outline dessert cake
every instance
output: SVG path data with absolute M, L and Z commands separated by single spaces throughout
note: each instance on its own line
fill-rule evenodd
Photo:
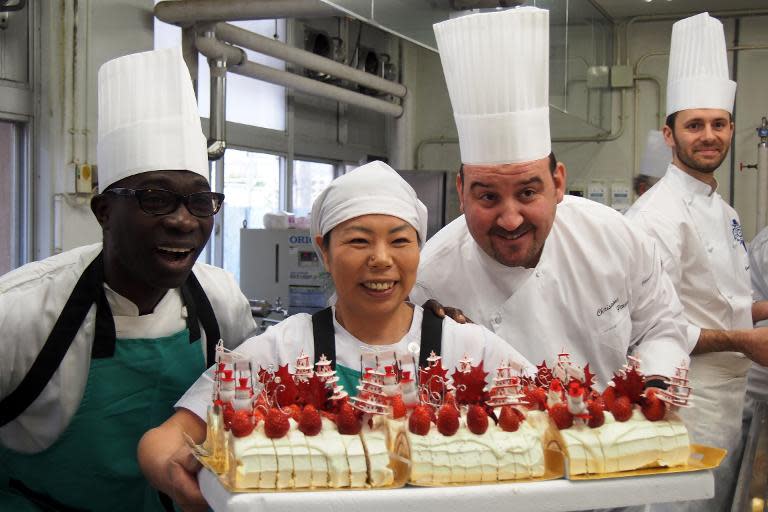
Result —
M 410 483 L 426 485 L 490 482 L 540 477 L 545 473 L 542 432 L 530 423 L 522 411 L 519 376 L 513 375 L 509 365 L 503 364 L 497 369 L 490 389 L 486 390 L 486 375 L 482 362 L 474 367 L 466 355 L 449 380 L 439 358 L 431 354 L 429 367 L 420 370 L 420 378 L 422 403 L 413 409 L 408 418 L 407 434 L 411 456 Z
M 593 389 L 593 378 L 587 365 L 582 369 L 570 361 L 568 354 L 560 354 L 558 361 L 551 370 L 542 362 L 537 376 L 529 382 L 524 391 L 531 408 L 547 411 L 553 426 L 545 435 L 545 443 L 556 443 L 568 457 L 568 468 L 571 475 L 611 473 L 645 468 L 682 466 L 688 462 L 690 448 L 687 429 L 675 412 L 675 408 L 687 406 L 691 390 L 687 378 L 687 367 L 678 367 L 676 375 L 667 382 L 667 389 L 647 388 L 637 359 L 630 357 L 628 364 L 614 374 L 614 378 L 601 395 Z
M 363 393 L 351 400 L 341 386 L 329 360 L 322 356 L 313 369 L 308 356 L 302 353 L 296 361 L 294 374 L 290 372 L 287 365 L 279 367 L 277 371 L 263 368 L 254 376 L 248 361 L 233 361 L 233 355 L 221 352 L 215 376 L 214 403 L 209 419 L 207 449 L 219 463 L 217 469 L 228 476 L 230 485 L 238 489 L 268 490 L 385 487 L 393 485 L 396 476 L 390 464 L 390 447 L 397 443 L 382 421 L 367 421 L 365 413 L 383 415 L 389 414 L 391 400 L 385 397 L 366 397 L 379 408 L 374 412 L 355 407 Z

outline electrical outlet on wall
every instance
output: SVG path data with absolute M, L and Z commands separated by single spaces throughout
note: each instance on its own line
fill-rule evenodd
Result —
M 589 184 L 587 191 L 587 198 L 594 201 L 604 204 L 607 204 L 607 195 L 606 186 L 601 182 L 594 181 Z

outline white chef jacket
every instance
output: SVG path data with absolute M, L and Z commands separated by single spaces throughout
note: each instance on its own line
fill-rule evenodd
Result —
M 752 293 L 754 301 L 761 301 L 768 300 L 768 228 L 764 228 L 755 237 L 749 245 L 748 252 L 750 265 Z M 754 363 L 748 372 L 747 391 L 747 401 L 768 401 L 768 368 Z M 748 403 L 749 418 L 754 407 L 754 403 Z M 758 327 L 768 325 L 768 320 L 757 323 Z
M 656 239 L 661 251 L 665 269 L 669 274 L 682 302 L 687 320 L 689 342 L 696 343 L 702 328 L 726 330 L 752 328 L 749 260 L 743 239 L 738 214 L 709 186 L 671 164 L 664 177 L 631 207 L 626 216 Z M 695 442 L 726 448 L 729 452 L 725 462 L 717 471 L 715 500 L 724 506 L 729 498 L 738 463 L 741 422 L 747 372 L 752 362 L 742 354 L 735 352 L 715 352 L 691 356 L 690 378 L 694 396 L 693 406 L 680 412 Z M 694 509 L 703 505 L 697 502 L 689 506 Z M 718 506 L 711 501 L 706 506 Z
M 5 397 L 16 388 L 28 371 L 40 351 L 80 276 L 101 250 L 102 243 L 74 249 L 38 262 L 33 262 L 0 277 L 0 398 Z M 60 366 L 38 398 L 17 418 L 0 429 L 0 443 L 21 453 L 36 453 L 52 445 L 66 428 L 79 406 L 89 372 L 96 308 L 93 304 L 82 324 Z M 196 263 L 193 271 L 211 303 L 225 344 L 233 348 L 257 330 L 248 302 L 230 274 L 217 267 Z M 170 290 L 159 302 L 152 313 L 140 316 L 135 304 L 115 292 L 105 284 L 105 294 L 113 314 L 117 338 L 154 338 L 168 336 L 186 328 L 186 312 L 179 289 Z M 205 332 L 201 328 L 202 346 L 205 351 Z
M 503 362 L 509 362 L 514 369 L 529 375 L 535 374 L 535 367 L 518 352 L 496 335 L 479 325 L 459 324 L 448 318 L 443 318 L 443 325 L 441 352 L 443 368 L 448 370 L 449 378 L 465 353 L 473 359 L 472 365 L 476 367 L 482 360 L 484 370 L 489 373 L 486 379 L 490 384 L 495 369 Z M 237 349 L 237 353 L 252 361 L 254 371 L 273 365 L 288 365 L 291 372 L 295 371 L 295 363 L 302 351 L 309 356 L 311 361 L 315 361 L 312 316 L 303 313 L 294 315 L 268 329 L 260 335 L 249 339 Z M 336 347 L 336 365 L 360 371 L 362 355 L 365 366 L 370 366 L 376 356 L 380 365 L 392 364 L 395 358 L 401 362 L 403 369 L 414 374 L 414 362 L 418 364 L 419 354 L 411 349 L 420 346 L 423 311 L 421 307 L 414 305 L 414 313 L 410 328 L 402 339 L 391 345 L 370 345 L 356 338 L 337 322 L 334 309 L 333 319 Z M 211 403 L 212 389 L 211 369 L 208 369 L 179 401 L 175 406 L 188 409 L 206 421 L 207 409 Z
M 506 267 L 489 257 L 472 238 L 462 215 L 430 239 L 422 252 L 416 285 L 410 297 L 417 303 L 432 297 L 448 306 L 458 307 L 474 321 L 491 329 L 537 365 L 545 359 L 551 367 L 559 352 L 566 350 L 577 364 L 588 364 L 599 380 L 597 387 L 602 389 L 626 360 L 627 354 L 633 354 L 641 360 L 641 368 L 647 374 L 672 375 L 675 366 L 687 361 L 690 348 L 686 343 L 681 306 L 667 277 L 661 269 L 661 262 L 652 239 L 632 230 L 628 222 L 613 209 L 585 199 L 567 196 L 558 205 L 554 223 L 536 268 Z

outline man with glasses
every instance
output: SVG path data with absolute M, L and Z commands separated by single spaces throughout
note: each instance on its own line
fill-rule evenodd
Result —
M 102 228 L 103 243 L 78 248 L 23 267 L 0 278 L 0 472 L 0 510 L 161 510 L 171 502 L 151 489 L 140 473 L 135 451 L 141 434 L 171 417 L 174 403 L 212 361 L 216 344 L 221 339 L 231 348 L 253 334 L 256 327 L 248 304 L 231 275 L 217 268 L 195 262 L 208 240 L 224 195 L 210 191 L 206 146 L 189 77 L 178 47 L 122 57 L 106 63 L 99 72 L 99 125 L 98 156 L 100 193 L 92 198 L 91 208 Z M 180 465 L 192 462 L 180 457 Z

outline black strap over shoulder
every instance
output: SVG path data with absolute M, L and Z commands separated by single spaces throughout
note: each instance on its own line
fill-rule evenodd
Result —
M 25 486 L 21 481 L 14 479 L 9 479 L 8 485 L 11 490 L 25 498 L 38 507 L 43 512 L 88 512 L 86 509 L 76 508 L 65 505 L 57 501 L 45 494 L 34 491 Z
M 312 317 L 314 350 L 315 363 L 324 355 L 331 360 L 332 366 L 335 370 L 335 334 L 333 324 L 332 308 L 328 307 L 316 313 Z M 420 368 L 428 366 L 427 357 L 433 352 L 437 355 L 441 354 L 443 320 L 435 315 L 432 311 L 424 310 L 422 319 L 419 364 Z
M 314 356 L 315 362 L 319 361 L 321 355 L 325 355 L 331 362 L 331 367 L 335 370 L 336 366 L 335 333 L 333 323 L 333 312 L 331 306 L 312 315 L 313 334 L 314 346 Z
M 438 317 L 430 310 L 424 308 L 423 313 L 419 359 L 419 367 L 423 368 L 428 366 L 428 358 L 433 351 L 435 355 L 441 355 L 442 337 L 443 319 Z
M 208 366 L 212 365 L 215 359 L 215 351 L 216 345 L 221 337 L 219 326 L 212 306 L 202 287 L 193 272 L 190 272 L 189 276 L 181 288 L 182 297 L 187 309 L 187 324 L 190 331 L 190 344 L 200 338 L 200 332 L 198 322 L 202 323 L 206 336 L 206 361 Z
M 42 392 L 59 366 L 81 326 L 101 288 L 99 269 L 103 267 L 102 257 L 100 253 L 87 267 L 76 284 L 43 347 L 25 376 L 16 388 L 0 402 L 0 426 L 4 426 L 23 412 Z M 102 302 L 97 302 L 97 318 L 102 307 Z M 114 323 L 112 323 L 112 337 L 114 338 Z M 106 314 L 111 315 L 107 304 Z
M 92 358 L 108 358 L 114 355 L 116 344 L 116 335 L 114 321 L 103 287 L 103 257 L 101 252 L 86 268 L 75 286 L 41 350 L 27 373 L 16 388 L 0 402 L 0 428 L 12 421 L 37 399 L 59 367 L 90 309 L 95 302 L 97 306 L 93 344 L 91 354 Z M 190 330 L 190 343 L 200 338 L 200 331 L 198 321 L 202 324 L 206 334 L 206 359 L 211 365 L 215 358 L 215 347 L 221 336 L 217 320 L 210 302 L 193 272 L 190 272 L 188 279 L 181 288 L 182 298 L 188 310 L 187 325 Z

